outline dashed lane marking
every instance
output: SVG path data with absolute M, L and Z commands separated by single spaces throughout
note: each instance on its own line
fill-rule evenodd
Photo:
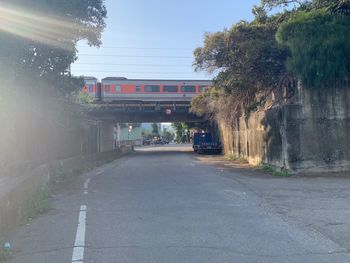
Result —
M 74 262 L 74 263 L 78 262 L 83 263 L 84 259 L 85 240 L 86 222 L 87 205 L 82 205 L 80 208 L 78 225 L 76 235 L 73 251 L 72 259 L 72 263 Z
M 87 179 L 86 180 L 84 184 L 84 189 L 88 189 L 89 184 L 91 179 L 89 178 Z

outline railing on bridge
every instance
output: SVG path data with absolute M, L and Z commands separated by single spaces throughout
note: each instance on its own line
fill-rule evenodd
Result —
M 117 140 L 115 144 L 116 147 L 119 148 L 127 146 L 141 146 L 142 144 L 142 140 L 140 139 L 136 139 L 138 140 L 119 140 L 119 141 Z
M 188 112 L 190 107 L 190 102 L 178 102 L 174 103 L 154 102 L 123 102 L 115 103 L 103 103 L 95 104 L 95 110 L 105 110 L 115 112 L 146 112 L 144 113 L 151 112 L 149 113 L 158 112 Z

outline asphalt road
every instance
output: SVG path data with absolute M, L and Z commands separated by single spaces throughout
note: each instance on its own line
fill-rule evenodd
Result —
M 99 168 L 83 176 L 53 197 L 54 209 L 18 230 L 11 240 L 14 251 L 13 263 L 44 263 L 81 262 L 111 263 L 138 262 L 250 262 L 296 262 L 318 263 L 325 262 L 350 262 L 349 250 L 345 245 L 323 231 L 309 225 L 299 219 L 305 217 L 305 211 L 294 216 L 281 212 L 293 206 L 271 198 L 267 189 L 281 189 L 288 184 L 307 188 L 307 179 L 294 179 L 258 178 L 245 173 L 243 168 L 238 169 L 215 163 L 216 157 L 202 157 L 198 159 L 186 146 L 167 146 L 165 147 L 147 147 L 140 149 L 134 154 Z M 289 193 L 292 200 L 298 196 Z M 272 183 L 277 188 L 271 188 Z

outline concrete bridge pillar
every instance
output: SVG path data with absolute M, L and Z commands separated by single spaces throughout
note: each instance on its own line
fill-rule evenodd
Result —
M 99 121 L 98 124 L 98 152 L 106 152 L 111 151 L 116 148 L 115 147 L 115 143 L 116 139 L 115 137 L 116 131 L 115 123 L 113 122 L 103 121 Z

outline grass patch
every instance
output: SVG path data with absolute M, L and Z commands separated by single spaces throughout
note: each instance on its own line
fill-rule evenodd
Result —
M 60 184 L 69 182 L 78 176 L 79 176 L 96 168 L 111 162 L 119 158 L 124 155 L 122 153 L 118 153 L 118 154 L 107 156 L 104 158 L 99 159 L 95 160 L 87 160 L 83 161 L 80 167 L 72 169 L 67 169 L 60 165 L 58 166 L 54 166 L 50 167 L 50 188 L 56 189 L 55 188 Z
M 61 183 L 69 181 L 87 171 L 91 169 L 89 166 L 85 165 L 84 164 L 84 168 L 66 169 L 63 167 L 62 166 L 50 167 L 50 175 L 51 177 L 50 182 L 50 186 Z
M 21 208 L 19 210 L 20 215 L 19 218 L 19 224 L 21 225 L 25 224 L 30 220 L 31 220 L 39 215 L 43 214 L 52 208 L 52 205 L 50 197 L 49 187 L 48 186 L 44 186 L 40 188 L 40 189 L 28 196 L 25 202 Z
M 5 262 L 9 261 L 12 257 L 12 251 L 10 249 L 6 249 L 2 247 L 0 249 L 0 262 Z
M 92 160 L 82 162 L 81 167 L 76 168 L 72 169 L 66 169 L 62 166 L 50 167 L 50 180 L 49 184 L 42 187 L 33 193 L 29 195 L 24 203 L 18 210 L 18 225 L 23 225 L 27 223 L 39 215 L 44 214 L 52 208 L 52 202 L 50 197 L 52 192 L 60 189 L 62 184 L 67 183 L 71 181 L 78 176 L 95 168 L 110 162 L 120 157 L 122 155 L 120 154 L 101 159 L 92 161 Z M 6 251 L 2 251 L 0 247 L 0 259 Z
M 225 155 L 225 159 L 229 161 L 239 162 L 241 163 L 245 163 L 247 162 L 246 158 L 240 155 L 241 156 L 239 156 L 228 154 L 229 155 Z
M 280 170 L 276 170 L 272 165 L 266 164 L 261 164 L 259 167 L 261 170 L 274 176 L 279 177 L 288 177 L 290 176 L 289 171 L 283 168 Z

